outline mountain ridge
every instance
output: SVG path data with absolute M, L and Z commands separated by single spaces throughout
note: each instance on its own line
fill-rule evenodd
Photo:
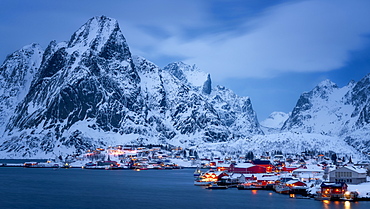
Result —
M 257 153 L 276 150 L 303 152 L 313 147 L 323 153 L 326 149 L 319 144 L 325 144 L 327 151 L 344 152 L 349 155 L 369 152 L 370 105 L 368 96 L 370 92 L 370 73 L 358 82 L 351 81 L 347 86 L 340 88 L 330 80 L 325 80 L 310 91 L 302 94 L 289 116 L 281 114 L 280 122 L 272 127 L 261 126 L 249 97 L 238 96 L 231 90 L 223 86 L 213 86 L 210 74 L 203 72 L 194 65 L 188 65 L 182 62 L 170 63 L 162 69 L 145 58 L 132 54 L 116 20 L 102 15 L 90 19 L 73 34 L 69 41 L 57 43 L 53 40 L 44 51 L 36 44 L 29 45 L 7 57 L 0 69 L 0 95 L 2 99 L 0 103 L 0 156 L 8 158 L 58 157 L 101 147 L 128 144 L 166 144 L 196 149 L 206 154 L 210 147 L 216 147 L 231 155 L 242 155 L 251 150 Z
M 185 146 L 207 142 L 220 142 L 229 140 L 236 137 L 250 136 L 253 132 L 260 132 L 257 120 L 249 99 L 238 98 L 233 94 L 232 98 L 240 99 L 242 107 L 237 106 L 232 111 L 232 123 L 227 123 L 225 117 L 220 117 L 220 111 L 225 112 L 224 108 L 215 106 L 219 103 L 209 97 L 212 91 L 210 75 L 202 72 L 194 66 L 190 66 L 180 62 L 171 64 L 178 71 L 185 75 L 185 80 L 171 73 L 166 66 L 163 70 L 144 58 L 132 55 L 116 20 L 103 16 L 92 18 L 74 33 L 69 41 L 57 43 L 53 40 L 39 58 L 41 62 L 30 86 L 9 120 L 3 133 L 0 150 L 7 156 L 33 157 L 40 155 L 65 155 L 71 152 L 81 153 L 86 150 L 108 145 L 133 143 L 140 144 L 150 143 L 155 144 L 166 143 Z M 229 91 L 218 96 L 225 105 L 228 95 L 233 93 Z M 235 124 L 236 115 L 246 118 L 244 124 Z M 231 130 L 238 129 L 238 134 L 231 136 Z M 204 80 L 199 80 L 198 75 L 203 75 Z M 246 132 L 239 127 L 247 128 Z M 243 111 L 242 116 L 236 114 Z M 252 118 L 247 114 L 253 114 Z

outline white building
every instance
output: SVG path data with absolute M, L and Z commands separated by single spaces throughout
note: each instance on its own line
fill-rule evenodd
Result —
M 353 166 L 344 166 L 346 167 L 341 167 L 337 169 L 330 172 L 329 173 L 329 178 L 330 182 L 345 182 L 348 184 L 359 184 L 365 182 L 366 182 L 366 176 L 367 172 L 366 169 L 360 168 Z

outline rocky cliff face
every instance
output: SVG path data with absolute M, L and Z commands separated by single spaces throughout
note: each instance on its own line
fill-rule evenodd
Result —
M 30 45 L 26 46 L 10 55 L 6 59 L 3 64 L 0 68 L 0 133 L 3 133 L 6 125 L 12 115 L 13 115 L 17 105 L 23 99 L 30 88 L 32 79 L 38 70 L 39 69 L 42 58 L 43 51 L 39 45 L 35 44 Z
M 180 62 L 178 63 L 172 63 L 165 67 L 164 69 L 183 81 L 187 86 L 200 94 L 211 105 L 214 110 L 215 114 L 217 114 L 222 124 L 228 128 L 230 132 L 229 135 L 233 138 L 248 137 L 257 134 L 263 134 L 263 132 L 260 128 L 257 118 L 256 113 L 254 112 L 250 98 L 237 96 L 233 91 L 225 87 L 221 86 L 212 87 L 212 83 L 210 75 L 200 71 L 194 66 L 187 65 Z
M 92 18 L 72 35 L 68 42 L 51 42 L 44 53 L 38 45 L 27 46 L 6 59 L 0 71 L 2 101 L 0 119 L 2 135 L 0 151 L 9 157 L 18 157 L 56 156 L 80 152 L 102 146 L 132 143 L 138 144 L 153 143 L 166 143 L 187 146 L 207 142 L 219 142 L 228 141 L 234 138 L 261 132 L 249 98 L 239 98 L 229 90 L 218 88 L 212 91 L 211 76 L 194 67 L 181 63 L 172 63 L 163 70 L 144 58 L 132 55 L 116 20 L 102 16 Z

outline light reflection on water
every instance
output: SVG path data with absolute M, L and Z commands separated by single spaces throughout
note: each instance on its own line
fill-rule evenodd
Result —
M 347 209 L 351 209 L 351 202 L 347 201 L 345 201 L 344 204 L 345 207 L 343 208 Z
M 370 206 L 370 204 L 366 202 L 359 202 L 341 201 L 334 201 L 324 200 L 322 201 L 323 205 L 323 208 L 326 209 L 338 208 L 343 209 L 352 209 L 360 207 L 362 207 L 359 205 L 364 204 L 361 206 L 367 207 L 366 206 L 366 205 Z

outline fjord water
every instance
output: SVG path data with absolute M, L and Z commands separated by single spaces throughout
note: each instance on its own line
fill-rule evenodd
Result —
M 285 195 L 275 193 L 271 191 L 241 190 L 234 189 L 220 190 L 209 190 L 193 185 L 193 169 L 169 170 L 146 170 L 142 171 L 126 170 L 103 170 L 69 169 L 29 168 L 22 168 L 0 167 L 0 208 L 70 208 L 134 208 L 177 208 L 251 208 L 255 209 L 262 208 L 297 208 L 301 209 L 324 208 L 370 208 L 370 202 L 325 202 L 303 199 L 293 199 Z

